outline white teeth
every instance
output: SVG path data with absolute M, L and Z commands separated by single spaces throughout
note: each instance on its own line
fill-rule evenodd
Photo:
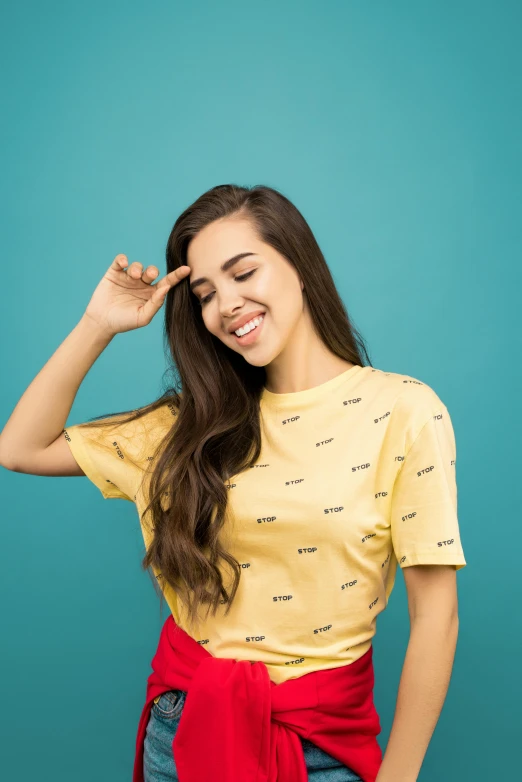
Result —
M 264 315 L 255 318 L 251 321 L 246 324 L 242 327 L 234 332 L 238 336 L 242 336 L 248 333 L 261 323 L 263 319 Z

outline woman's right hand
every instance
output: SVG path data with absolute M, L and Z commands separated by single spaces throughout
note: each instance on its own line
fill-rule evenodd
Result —
M 95 290 L 87 307 L 85 314 L 111 336 L 148 325 L 161 307 L 168 290 L 190 274 L 190 266 L 181 266 L 165 276 L 155 285 L 151 284 L 160 272 L 156 266 L 147 266 L 144 271 L 142 263 L 134 262 L 129 265 L 127 257 L 120 253 L 114 260 Z

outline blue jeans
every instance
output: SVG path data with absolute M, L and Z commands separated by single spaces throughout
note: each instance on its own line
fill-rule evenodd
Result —
M 186 697 L 186 691 L 176 689 L 163 693 L 157 702 L 153 704 L 146 730 L 143 766 L 145 782 L 179 782 L 172 751 L 172 744 L 181 716 Z M 361 778 L 353 771 L 306 739 L 301 738 L 309 782 L 362 782 Z

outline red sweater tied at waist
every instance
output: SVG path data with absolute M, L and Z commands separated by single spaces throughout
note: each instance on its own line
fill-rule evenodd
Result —
M 161 631 L 158 647 L 151 664 L 153 671 L 147 680 L 146 700 L 138 726 L 133 782 L 143 782 L 143 754 L 146 729 L 154 699 L 165 691 L 179 689 L 186 691 L 187 695 L 172 745 L 174 761 L 180 782 L 307 782 L 308 776 L 300 736 L 309 740 L 358 774 L 364 782 L 374 782 L 383 758 L 376 737 L 382 729 L 373 701 L 374 672 L 372 646 L 355 662 L 340 667 L 313 672 L 276 684 L 270 680 L 265 663 L 214 657 L 178 625 L 170 614 Z

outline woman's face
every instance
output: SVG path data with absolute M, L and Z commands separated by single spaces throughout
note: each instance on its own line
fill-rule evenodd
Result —
M 266 366 L 280 354 L 303 314 L 303 284 L 295 268 L 278 252 L 257 237 L 250 223 L 246 219 L 226 218 L 209 224 L 190 242 L 187 254 L 187 264 L 191 269 L 189 284 L 201 307 L 203 321 L 207 329 L 227 346 L 242 355 L 247 362 L 256 366 Z M 239 324 L 248 322 L 257 317 L 258 327 L 238 338 L 231 329 L 237 329 Z M 226 263 L 237 256 L 245 256 L 234 262 Z

